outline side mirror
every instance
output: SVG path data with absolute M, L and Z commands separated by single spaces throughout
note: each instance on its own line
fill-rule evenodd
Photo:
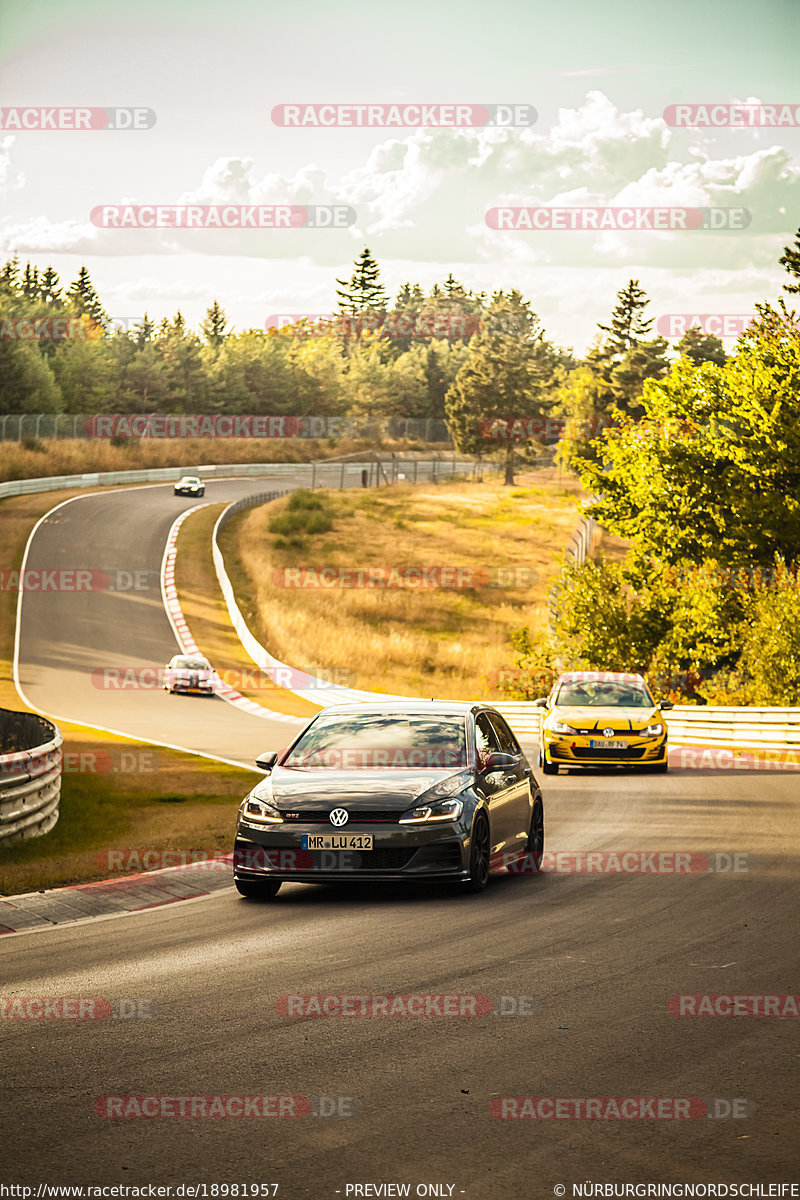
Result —
M 665 711 L 674 708 L 674 704 L 670 701 L 661 701 L 658 707 L 661 711 Z
M 501 752 L 494 751 L 488 754 L 483 761 L 482 771 L 486 772 L 513 768 L 518 765 L 519 760 L 516 756 Z
M 267 752 L 259 756 L 255 761 L 257 766 L 266 771 L 271 771 L 277 760 L 278 756 L 278 752 Z
M 536 699 L 532 702 L 535 707 L 544 708 L 547 706 L 548 701 L 548 697 L 541 697 Z

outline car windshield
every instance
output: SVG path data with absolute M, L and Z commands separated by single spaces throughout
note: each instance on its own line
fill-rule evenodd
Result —
M 179 656 L 173 659 L 170 665 L 174 668 L 193 670 L 210 670 L 210 664 L 205 658 L 195 658 Z
M 196 477 L 183 477 L 185 478 L 181 481 L 186 484 L 197 484 L 201 481 Z
M 466 766 L 465 719 L 463 715 L 449 714 L 398 713 L 390 715 L 379 713 L 319 716 L 281 761 L 281 765 L 289 767 L 317 767 L 333 769 L 374 768 L 456 768 Z
M 633 682 L 590 681 L 566 682 L 559 687 L 555 702 L 558 707 L 619 707 L 654 708 L 654 700 L 640 684 Z

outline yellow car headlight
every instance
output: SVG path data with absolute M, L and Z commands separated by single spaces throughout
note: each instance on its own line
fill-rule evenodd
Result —
M 546 728 L 555 733 L 562 734 L 571 734 L 575 735 L 579 732 L 567 723 L 553 716 L 546 724 Z

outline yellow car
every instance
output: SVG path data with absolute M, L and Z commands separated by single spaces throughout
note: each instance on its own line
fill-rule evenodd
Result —
M 539 761 L 544 774 L 556 774 L 559 767 L 637 766 L 659 772 L 668 771 L 667 725 L 660 713 L 674 706 L 668 701 L 656 703 L 642 675 L 591 671 L 564 673 L 558 678 L 548 698 L 537 699 L 534 703 L 543 709 Z

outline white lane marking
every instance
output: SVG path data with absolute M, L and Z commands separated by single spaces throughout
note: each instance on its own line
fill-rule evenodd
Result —
M 180 514 L 171 527 L 167 537 L 161 565 L 161 589 L 163 605 L 180 649 L 185 653 L 200 654 L 200 650 L 190 631 L 181 607 L 175 584 L 175 564 L 177 556 L 177 537 L 185 518 L 211 505 L 212 501 L 194 506 Z M 223 700 L 235 707 L 260 718 L 301 725 L 306 723 L 306 719 L 277 712 L 269 709 L 246 697 L 220 679 L 215 691 Z
M 247 770 L 255 774 L 264 774 L 249 763 L 227 758 L 144 736 L 132 735 L 128 732 L 98 724 L 76 720 L 68 715 L 57 714 L 38 707 L 28 698 L 21 684 L 19 669 L 19 656 L 21 633 L 22 605 L 24 593 L 24 579 L 29 552 L 34 536 L 41 525 L 54 513 L 63 507 L 74 502 L 117 491 L 140 490 L 122 487 L 102 490 L 76 496 L 61 502 L 40 517 L 34 526 L 27 540 L 21 564 L 15 631 L 13 668 L 14 686 L 23 703 L 32 711 L 56 721 L 77 725 L 82 728 L 93 729 L 123 738 L 134 743 L 145 743 L 200 757 Z M 163 487 L 169 484 L 151 484 L 142 487 Z

